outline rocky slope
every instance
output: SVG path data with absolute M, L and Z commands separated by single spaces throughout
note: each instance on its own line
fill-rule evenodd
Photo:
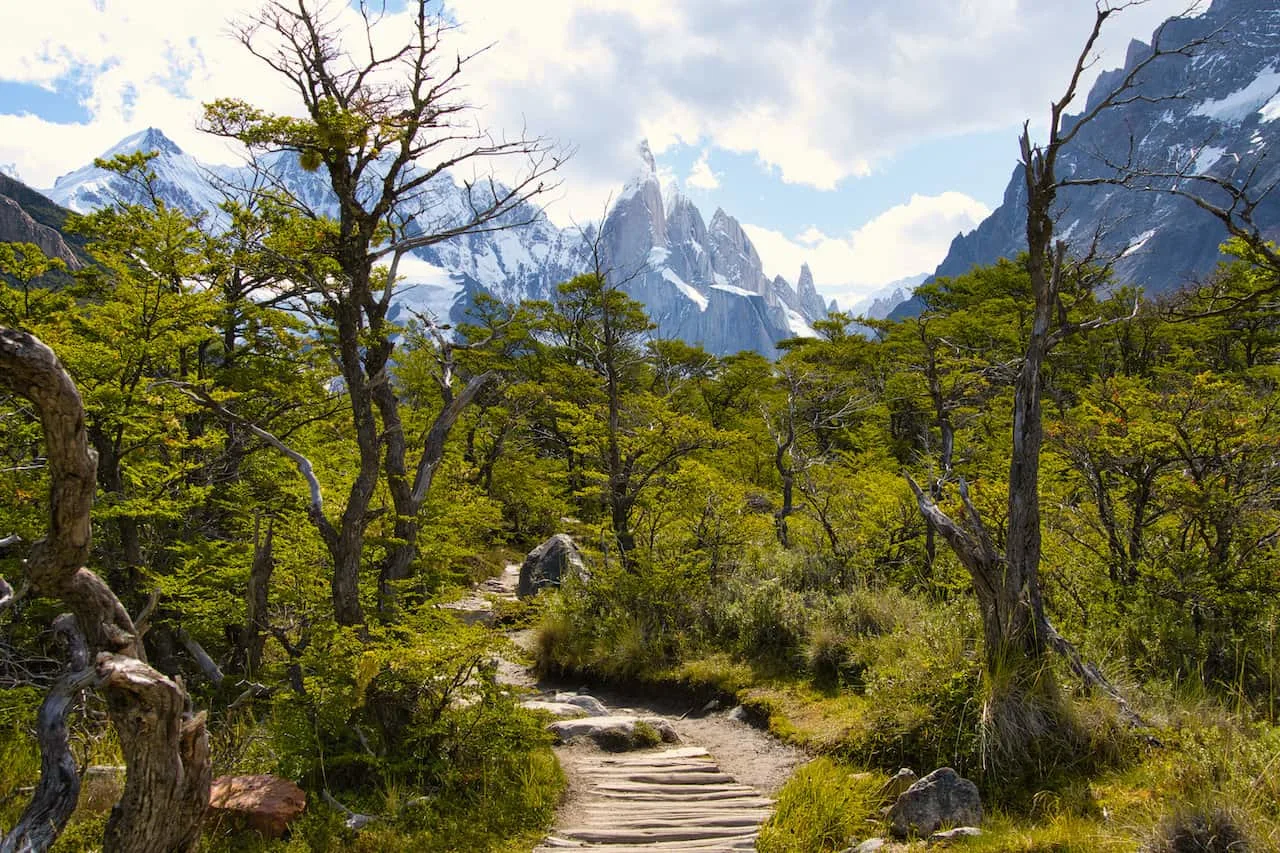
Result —
M 62 259 L 72 271 L 81 268 L 87 260 L 81 240 L 62 231 L 67 212 L 49 199 L 10 177 L 0 174 L 0 242 L 23 242 L 36 244 L 47 256 Z
M 1172 55 L 1158 58 L 1137 75 L 1133 102 L 1100 113 L 1064 151 L 1058 165 L 1061 177 L 1103 178 L 1117 175 L 1116 164 L 1132 164 L 1156 172 L 1182 175 L 1178 185 L 1195 190 L 1199 174 L 1238 182 L 1253 172 L 1252 185 L 1260 190 L 1280 182 L 1280 103 L 1280 9 L 1273 0 L 1216 0 L 1200 17 L 1170 20 L 1157 34 L 1164 49 L 1203 39 L 1208 40 L 1190 56 Z M 1057 215 L 1060 235 L 1076 254 L 1083 254 L 1096 237 L 1102 256 L 1115 258 L 1116 281 L 1140 285 L 1150 292 L 1165 292 L 1208 277 L 1220 259 L 1218 248 L 1227 235 L 1219 223 L 1187 201 L 1164 193 L 1132 191 L 1113 186 L 1070 187 L 1061 194 Z M 935 275 L 953 276 L 1025 250 L 1025 190 L 1021 168 L 1015 169 L 1000 205 L 975 231 L 957 236 Z M 1132 42 L 1123 68 L 1101 74 L 1085 101 L 1085 111 L 1100 101 L 1152 52 L 1152 43 Z M 1254 213 L 1255 221 L 1271 236 L 1280 236 L 1280 195 L 1273 193 Z

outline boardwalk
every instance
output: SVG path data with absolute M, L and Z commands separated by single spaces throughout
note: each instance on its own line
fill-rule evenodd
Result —
M 624 853 L 657 853 L 661 851 L 696 851 L 702 853 L 754 850 L 759 826 L 769 816 L 773 801 L 721 771 L 706 750 L 697 746 L 613 755 L 598 753 L 568 762 L 577 800 L 564 825 L 558 827 L 533 853 L 559 853 L 567 849 L 586 849 Z

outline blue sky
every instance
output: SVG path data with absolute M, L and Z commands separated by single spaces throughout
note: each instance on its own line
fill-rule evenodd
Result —
M 462 51 L 497 43 L 467 68 L 468 96 L 490 128 L 531 130 L 577 148 L 549 214 L 559 222 L 590 220 L 637 166 L 636 143 L 647 137 L 664 176 L 681 184 L 708 217 L 718 205 L 743 222 L 771 272 L 794 279 L 801 261 L 809 260 L 820 290 L 847 303 L 893 279 L 932 270 L 957 231 L 971 229 L 998 203 L 1016 158 L 1016 136 L 1024 117 L 1035 123 L 1061 89 L 1094 15 L 1093 0 L 791 0 L 684 0 L 659 4 L 617 0 L 465 0 L 448 10 L 462 24 L 452 44 Z M 134 131 L 156 125 L 205 162 L 231 162 L 236 153 L 194 129 L 202 100 L 239 96 L 281 112 L 296 109 L 288 92 L 230 36 L 230 23 L 259 7 L 259 0 L 47 0 L 40 4 L 1 4 L 0 79 L 0 165 L 36 187 L 46 187 Z M 1129 38 L 1149 38 L 1154 26 L 1186 4 L 1155 0 L 1117 15 L 1108 26 L 1096 70 L 1121 64 Z M 396 38 L 395 0 L 385 37 Z

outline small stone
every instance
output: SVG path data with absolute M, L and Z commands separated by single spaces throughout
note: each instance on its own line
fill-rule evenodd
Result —
M 220 816 L 242 824 L 269 839 L 279 839 L 284 835 L 290 823 L 302 814 L 306 805 L 306 796 L 300 787 L 288 780 L 269 775 L 221 776 L 212 782 L 210 794 L 210 814 L 215 817 Z
M 928 838 L 931 843 L 947 842 L 963 838 L 982 836 L 981 828 L 968 826 L 962 826 L 948 830 L 935 832 Z
M 583 694 L 557 693 L 554 699 L 555 702 L 576 706 L 586 712 L 587 716 L 606 716 L 610 714 L 604 704 L 592 696 Z
M 884 838 L 878 837 L 874 837 L 861 842 L 856 848 L 851 848 L 854 853 L 875 853 L 885 847 L 887 842 Z
M 353 813 L 345 820 L 344 824 L 347 829 L 354 832 L 359 832 L 371 823 L 377 820 L 376 817 L 364 814 Z
M 944 826 L 975 826 L 982 821 L 982 810 L 979 793 L 974 783 L 961 777 L 951 768 L 944 766 L 915 783 L 902 794 L 891 808 L 888 815 L 893 836 L 904 839 L 912 835 L 927 837 Z
M 749 716 L 745 707 L 741 705 L 737 705 L 728 712 L 728 718 L 739 722 L 747 723 L 749 720 Z
M 877 794 L 877 801 L 892 804 L 906 791 L 920 779 L 910 768 L 903 767 L 881 787 Z

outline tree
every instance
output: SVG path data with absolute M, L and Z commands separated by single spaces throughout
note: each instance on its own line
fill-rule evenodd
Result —
M 899 324 L 877 323 L 882 339 L 897 364 L 911 368 L 892 376 L 887 394 L 892 405 L 907 412 L 900 430 L 914 451 L 923 454 L 938 474 L 930 479 L 930 497 L 936 502 L 942 498 L 945 484 L 955 475 L 957 433 L 973 423 L 998 393 L 1011 385 L 1029 320 L 1030 290 L 1025 264 L 1001 258 L 994 266 L 978 268 L 953 279 L 941 279 L 919 287 L 917 295 L 925 305 L 920 314 Z M 926 520 L 924 577 L 931 577 L 936 555 L 936 529 Z
M 1132 716 L 1122 698 L 1096 669 L 1084 663 L 1071 645 L 1053 627 L 1045 612 L 1040 582 L 1041 536 L 1039 478 L 1043 428 L 1041 401 L 1043 368 L 1050 351 L 1069 337 L 1108 321 L 1073 317 L 1074 302 L 1087 300 L 1100 278 L 1085 263 L 1068 262 L 1066 242 L 1055 238 L 1056 201 L 1061 188 L 1094 183 L 1092 179 L 1061 178 L 1056 171 L 1059 155 L 1081 130 L 1105 111 L 1145 97 L 1134 92 L 1140 73 L 1159 57 L 1190 51 L 1191 44 L 1167 50 L 1157 37 L 1150 55 L 1134 65 L 1110 93 L 1095 101 L 1074 121 L 1065 120 L 1106 20 L 1129 5 L 1110 6 L 1100 2 L 1090 33 L 1077 59 L 1063 96 L 1051 104 L 1047 143 L 1033 144 L 1027 122 L 1020 137 L 1021 167 L 1026 193 L 1026 266 L 1032 297 L 1032 311 L 1024 350 L 1014 387 L 1012 446 L 1007 494 L 1007 515 L 1003 547 L 999 547 L 972 501 L 963 480 L 959 481 L 965 516 L 960 524 L 942 511 L 932 497 L 911 480 L 921 511 L 947 541 L 971 575 L 983 622 L 985 663 L 988 675 L 1002 674 L 1000 695 L 987 698 L 990 719 L 1014 719 L 1029 732 L 1046 732 L 1056 716 L 1054 690 L 1042 660 L 1050 648 L 1063 653 L 1076 673 L 1107 692 Z
M 575 452 L 596 460 L 603 485 L 603 500 L 609 514 L 611 533 L 625 565 L 636 545 L 631 519 L 640 495 L 688 455 L 715 442 L 708 427 L 696 418 L 675 409 L 670 402 L 682 389 L 673 372 L 663 381 L 645 382 L 644 341 L 653 326 L 640 304 L 608 280 L 600 270 L 578 276 L 560 286 L 558 302 L 546 318 L 553 338 L 573 368 L 577 399 L 565 401 L 564 429 Z
M 11 293 L 0 289 L 0 321 L 14 327 L 45 319 L 65 306 L 67 302 L 66 296 L 48 288 L 32 287 L 49 272 L 64 272 L 68 269 L 64 260 L 47 257 L 38 245 L 30 243 L 0 243 L 0 276 L 11 279 L 18 284 L 19 292 Z
M 50 513 L 48 534 L 32 546 L 26 565 L 26 583 L 17 591 L 0 578 L 0 611 L 28 592 L 61 600 L 72 612 L 59 618 L 57 629 L 70 639 L 72 665 L 47 696 L 39 714 L 42 763 L 40 785 L 18 824 L 0 842 L 0 851 L 47 850 L 64 827 L 79 798 L 79 777 L 68 745 L 65 716 L 76 693 L 92 685 L 102 689 L 128 768 L 124 791 L 107 824 L 103 849 L 109 853 L 161 853 L 193 850 L 198 842 L 201 822 L 208 803 L 211 771 L 204 715 L 191 713 L 185 688 L 148 666 L 134 622 L 110 588 L 87 567 L 91 537 L 90 510 L 95 489 L 95 456 L 90 448 L 81 400 L 70 377 L 49 348 L 30 334 L 0 327 L 0 384 L 31 401 L 40 416 L 50 464 Z
M 783 358 L 777 366 L 771 389 L 762 394 L 761 412 L 766 429 L 773 443 L 773 463 L 781 485 L 781 504 L 774 513 L 775 530 L 779 544 L 784 548 L 791 547 L 788 519 L 795 510 L 795 492 L 798 482 L 813 465 L 832 455 L 830 433 L 844 428 L 853 415 L 867 404 L 850 385 L 849 374 L 806 362 L 794 353 Z
M 138 460 L 158 448 L 184 445 L 192 435 L 185 420 L 195 408 L 182 395 L 156 390 L 155 382 L 196 380 L 202 373 L 201 355 L 213 336 L 211 325 L 216 313 L 214 293 L 201 286 L 207 262 L 207 240 L 189 215 L 164 203 L 155 187 L 156 175 L 147 164 L 153 155 L 136 153 L 96 163 L 137 185 L 147 203 L 114 205 L 72 220 L 69 227 L 92 241 L 91 254 L 96 263 L 80 273 L 77 286 L 86 303 L 81 310 L 64 312 L 57 319 L 64 360 L 86 397 L 89 437 L 98 457 L 97 475 L 112 513 L 123 564 L 116 576 L 135 585 L 139 568 L 154 561 L 156 552 L 146 553 L 147 519 L 164 514 L 158 504 L 171 495 L 173 482 L 197 463 L 176 451 L 166 459 L 146 461 L 163 469 L 141 474 L 147 463 Z M 166 507 L 173 516 L 185 513 Z
M 428 0 L 410 1 L 408 15 L 414 26 L 408 42 L 382 51 L 383 30 L 395 20 L 360 6 L 362 45 L 348 50 L 338 25 L 344 6 L 274 0 L 236 30 L 245 48 L 299 92 L 303 117 L 270 114 L 240 100 L 222 100 L 206 106 L 205 127 L 212 133 L 242 142 L 252 152 L 266 188 L 296 213 L 291 246 L 277 244 L 311 294 L 305 304 L 331 341 L 334 361 L 345 387 L 358 453 L 355 475 L 337 521 L 325 512 L 310 461 L 283 445 L 309 481 L 312 495 L 310 516 L 334 562 L 331 589 L 336 619 L 345 626 L 365 619 L 358 591 L 366 530 L 379 513 L 370 506 L 380 481 L 387 482 L 405 545 L 388 556 L 378 576 L 393 580 L 405 573 L 417 541 L 413 520 L 421 506 L 422 486 L 436 463 L 428 434 L 427 443 L 413 448 L 401 428 L 400 403 L 390 372 L 399 329 L 390 316 L 400 262 L 410 252 L 459 235 L 517 227 L 536 215 L 526 201 L 552 188 L 546 177 L 562 162 L 540 138 L 495 138 L 473 123 L 472 108 L 461 96 L 462 74 L 476 54 L 447 56 L 444 44 L 450 25 Z M 484 167 L 499 159 L 525 161 L 523 174 L 508 187 L 491 178 L 464 184 L 458 208 L 436 208 L 450 170 Z M 324 170 L 336 213 L 330 217 L 285 188 L 277 170 L 295 159 L 305 170 Z M 444 412 L 464 408 L 476 391 L 466 386 L 445 403 Z M 452 421 L 439 424 L 446 436 Z

